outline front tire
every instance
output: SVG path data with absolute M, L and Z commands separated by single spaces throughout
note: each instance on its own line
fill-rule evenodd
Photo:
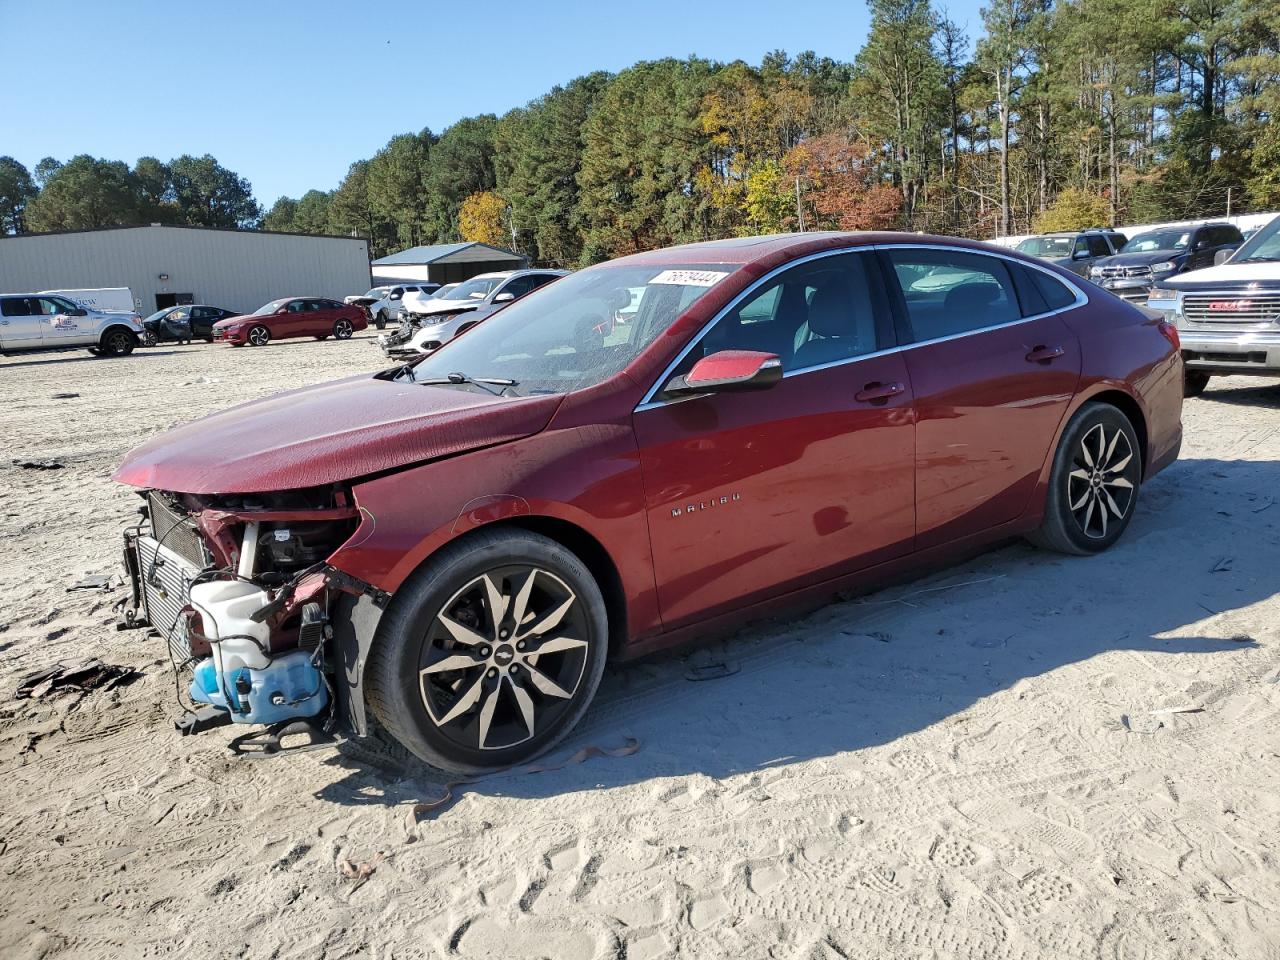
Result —
M 346 340 L 351 338 L 354 331 L 354 327 L 351 320 L 345 318 L 341 318 L 334 322 L 333 335 L 337 340 Z
M 440 769 L 469 775 L 501 769 L 526 761 L 552 748 L 576 725 L 588 707 L 602 677 L 608 646 L 608 618 L 599 586 L 580 559 L 556 541 L 531 532 L 510 529 L 478 532 L 444 548 L 398 590 L 378 629 L 366 673 L 367 701 L 378 723 L 419 758 Z
M 388 321 L 388 316 L 385 310 L 380 310 L 376 318 L 375 325 L 378 330 L 383 330 L 386 328 Z
M 1029 538 L 1039 546 L 1069 554 L 1086 555 L 1101 552 L 1117 541 L 1131 520 L 1137 502 L 1142 473 L 1142 459 L 1137 435 L 1128 418 L 1118 409 L 1106 403 L 1088 403 L 1077 412 L 1064 431 L 1052 466 L 1043 525 Z
M 1207 387 L 1210 379 L 1210 374 L 1194 370 L 1184 370 L 1184 385 L 1183 394 L 1184 398 L 1191 398 L 1201 396 Z
M 136 335 L 131 331 L 121 328 L 107 330 L 101 340 L 99 348 L 102 354 L 115 357 L 127 356 L 133 352 L 139 341 Z
M 264 325 L 256 325 L 248 331 L 247 338 L 247 343 L 252 346 L 265 346 L 271 341 L 271 331 Z

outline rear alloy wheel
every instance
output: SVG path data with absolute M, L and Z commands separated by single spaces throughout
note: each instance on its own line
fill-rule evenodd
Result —
M 265 346 L 271 341 L 271 331 L 264 325 L 256 325 L 249 330 L 247 337 L 247 342 L 253 346 Z
M 442 552 L 400 589 L 380 625 L 366 673 L 367 699 L 378 722 L 417 756 L 439 768 L 469 774 L 504 768 L 541 754 L 564 737 L 584 713 L 601 679 L 607 650 L 607 617 L 599 587 L 580 559 L 555 541 L 522 530 L 477 533 Z
M 1211 375 L 1200 371 L 1184 370 L 1184 385 L 1183 394 L 1184 398 L 1198 397 L 1206 390 Z
M 350 339 L 354 331 L 353 323 L 349 319 L 341 318 L 334 323 L 333 334 L 336 339 L 343 340 Z
M 1131 520 L 1137 500 L 1142 473 L 1142 458 L 1136 433 L 1128 418 L 1112 405 L 1097 403 L 1084 406 L 1067 426 L 1054 459 L 1043 525 L 1031 539 L 1039 545 L 1066 553 L 1085 555 L 1103 551 L 1118 539 Z
M 100 348 L 102 353 L 108 356 L 125 356 L 131 354 L 138 344 L 138 338 L 130 331 L 123 329 L 111 329 L 102 338 Z

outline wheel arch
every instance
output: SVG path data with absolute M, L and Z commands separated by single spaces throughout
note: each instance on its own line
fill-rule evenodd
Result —
M 1150 461 L 1149 452 L 1149 435 L 1146 415 L 1136 398 L 1123 390 L 1108 388 L 1089 395 L 1080 406 L 1080 408 L 1089 403 L 1105 403 L 1118 409 L 1129 421 L 1137 436 L 1139 444 L 1139 453 L 1142 463 L 1144 478 Z
M 141 342 L 138 333 L 128 325 L 120 322 L 112 322 L 100 332 L 97 345 L 101 346 L 109 334 L 115 331 L 122 331 L 127 333 L 133 338 L 135 342 Z
M 600 541 L 586 529 L 569 520 L 542 514 L 521 514 L 478 525 L 448 540 L 441 548 L 459 543 L 482 532 L 498 532 L 504 530 L 522 530 L 544 536 L 567 549 L 583 562 L 595 579 L 603 597 L 609 621 L 609 657 L 617 654 L 628 641 L 627 606 L 622 580 L 615 561 Z M 422 560 L 419 567 L 431 561 L 438 551 L 434 551 Z

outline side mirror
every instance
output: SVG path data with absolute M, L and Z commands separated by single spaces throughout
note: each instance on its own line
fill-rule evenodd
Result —
M 1232 255 L 1235 252 L 1234 249 L 1221 249 L 1216 252 L 1214 256 L 1214 265 L 1216 266 L 1225 263 Z
M 1089 259 L 1090 255 L 1089 251 L 1087 250 L 1077 250 L 1073 253 L 1072 258 L 1074 260 L 1084 260 Z
M 388 297 L 389 300 L 401 300 L 404 294 L 400 293 L 391 293 Z
M 515 295 L 509 292 L 502 292 L 495 296 L 493 302 L 498 303 L 509 302 L 515 300 Z
M 704 393 L 751 391 L 769 388 L 782 379 L 783 371 L 780 359 L 777 355 L 758 351 L 726 350 L 715 353 L 696 362 L 686 375 L 674 377 L 665 387 L 663 393 L 668 396 L 687 396 Z

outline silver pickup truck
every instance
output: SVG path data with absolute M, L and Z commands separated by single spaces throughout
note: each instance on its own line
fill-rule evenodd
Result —
M 65 349 L 83 347 L 93 353 L 114 356 L 128 355 L 143 340 L 145 332 L 138 314 L 102 311 L 85 308 L 60 295 L 35 293 L 0 294 L 0 353 Z
M 1280 217 L 1275 218 L 1229 255 L 1220 254 L 1216 265 L 1160 281 L 1150 293 L 1147 307 L 1163 312 L 1178 329 L 1185 366 L 1185 396 L 1196 396 L 1203 392 L 1213 375 L 1259 375 L 1280 377 Z

